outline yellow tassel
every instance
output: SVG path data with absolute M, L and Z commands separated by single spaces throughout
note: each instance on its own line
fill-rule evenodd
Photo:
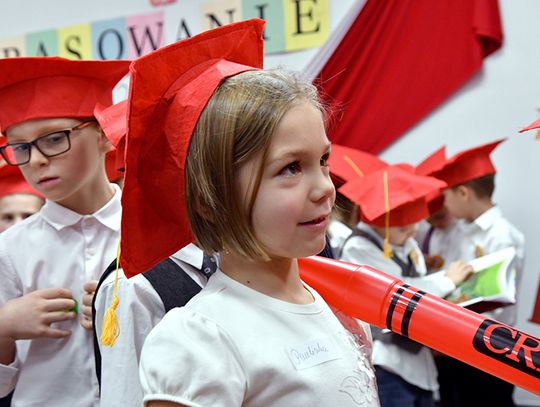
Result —
M 119 325 L 116 313 L 116 309 L 118 305 L 119 301 L 117 294 L 118 280 L 118 276 L 120 252 L 120 243 L 119 241 L 117 250 L 115 282 L 114 283 L 113 299 L 111 304 L 107 310 L 104 316 L 102 326 L 102 331 L 100 339 L 102 345 L 107 346 L 113 346 L 120 333 Z
M 384 251 L 384 258 L 390 258 L 392 254 L 389 241 L 390 235 L 390 210 L 389 206 L 388 175 L 387 171 L 384 171 L 383 178 L 384 193 L 385 215 L 385 228 Z
M 349 165 L 356 173 L 359 177 L 364 177 L 364 173 L 362 171 L 356 164 L 348 155 L 344 155 L 343 157 L 344 161 L 348 163 Z

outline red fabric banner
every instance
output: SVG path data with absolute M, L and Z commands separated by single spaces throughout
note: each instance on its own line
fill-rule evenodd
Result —
M 393 0 L 368 0 L 349 30 L 315 80 L 328 104 L 333 108 L 334 115 L 328 134 L 333 142 L 377 154 L 435 108 L 462 85 L 481 68 L 484 58 L 502 46 L 503 37 L 498 4 L 497 0 L 417 0 L 413 1 Z
M 536 302 L 534 308 L 533 314 L 530 320 L 530 321 L 535 323 L 540 324 L 540 283 L 539 281 L 538 290 L 536 296 Z

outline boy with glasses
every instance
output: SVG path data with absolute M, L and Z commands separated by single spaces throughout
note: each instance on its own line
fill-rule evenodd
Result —
M 8 143 L 0 146 L 0 153 L 9 165 L 18 166 L 28 183 L 46 197 L 46 203 L 40 213 L 14 226 L 0 235 L 0 376 L 0 398 L 15 389 L 12 406 L 98 406 L 98 397 L 93 362 L 92 337 L 90 319 L 85 314 L 77 321 L 78 304 L 116 254 L 120 224 L 120 189 L 109 183 L 105 170 L 105 154 L 111 147 L 93 116 L 95 104 L 111 105 L 112 89 L 128 70 L 129 61 L 74 61 L 61 58 L 33 57 L 0 60 L 0 128 Z

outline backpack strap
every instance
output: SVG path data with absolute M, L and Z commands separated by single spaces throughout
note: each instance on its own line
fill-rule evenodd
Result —
M 97 293 L 103 283 L 109 274 L 116 270 L 116 258 L 106 269 L 100 278 L 93 297 L 92 302 L 92 327 L 93 335 L 94 351 L 96 374 L 99 386 L 101 385 L 101 355 L 99 345 L 99 340 L 96 329 L 96 311 L 95 302 L 97 295 Z
M 376 237 L 369 233 L 365 231 L 358 228 L 355 228 L 351 234 L 345 239 L 340 248 L 339 253 L 339 257 L 340 259 L 344 248 L 346 244 L 352 237 L 359 236 L 364 238 L 369 241 L 376 246 L 379 250 L 384 251 L 383 247 L 380 242 Z M 402 272 L 402 276 L 413 277 L 418 277 L 419 275 L 409 254 L 408 262 L 406 263 L 392 252 L 390 259 L 399 266 Z
M 179 265 L 169 258 L 167 258 L 142 275 L 149 281 L 160 297 L 164 305 L 165 313 L 173 308 L 183 306 L 194 296 L 201 291 L 201 287 L 186 273 L 182 269 Z
M 163 303 L 165 312 L 167 312 L 173 308 L 183 306 L 195 295 L 202 289 L 179 265 L 169 258 L 167 258 L 149 270 L 142 274 L 150 283 L 159 296 Z M 96 329 L 96 314 L 95 301 L 98 291 L 103 283 L 110 274 L 116 270 L 116 259 L 107 268 L 100 279 L 93 297 L 92 306 L 92 310 L 94 349 L 96 373 L 99 385 L 101 384 L 101 368 L 102 362 L 98 335 Z

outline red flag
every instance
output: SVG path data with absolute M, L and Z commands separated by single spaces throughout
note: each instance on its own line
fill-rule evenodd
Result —
M 530 320 L 532 322 L 540 324 L 540 281 L 538 285 L 538 290 L 536 296 L 536 302 L 534 308 L 533 314 Z
M 349 30 L 315 80 L 323 94 L 335 108 L 336 118 L 330 136 L 333 142 L 363 150 L 372 153 L 378 153 L 430 112 L 467 81 L 482 65 L 483 59 L 502 46 L 502 28 L 497 0 L 458 0 L 434 2 L 430 0 L 403 1 L 397 0 L 379 1 L 368 0 L 363 7 Z

